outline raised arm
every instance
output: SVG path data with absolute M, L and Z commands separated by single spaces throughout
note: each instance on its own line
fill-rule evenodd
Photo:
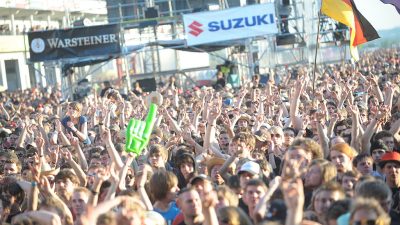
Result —
M 387 112 L 387 108 L 381 108 L 376 115 L 375 118 L 372 119 L 366 129 L 362 137 L 362 141 L 361 146 L 363 150 L 363 151 L 367 151 L 370 149 L 371 143 L 372 142 L 370 142 L 373 135 L 376 131 L 382 119 L 386 116 Z
M 10 116 L 6 109 L 5 108 L 3 103 L 0 103 L 0 108 L 2 113 L 7 121 L 11 120 L 10 119 Z
M 124 165 L 120 156 L 115 148 L 114 144 L 113 144 L 111 136 L 110 131 L 108 128 L 104 128 L 101 136 L 104 141 L 106 145 L 106 150 L 107 148 L 108 153 L 118 170 L 122 169 L 123 165 Z
M 365 149 L 360 148 L 359 129 L 360 128 L 359 117 L 358 107 L 353 105 L 349 105 L 348 108 L 348 112 L 351 113 L 352 117 L 352 122 L 351 141 L 351 146 L 359 152 L 361 152 Z
M 372 86 L 371 86 L 373 91 L 376 95 L 377 99 L 378 97 L 379 102 L 384 102 L 384 100 L 385 100 L 383 95 L 382 92 L 379 87 L 378 80 L 379 79 L 378 76 L 374 76 L 370 77 L 370 80 L 372 84 Z
M 87 140 L 88 139 L 87 130 L 87 120 L 84 120 L 80 126 L 80 130 L 74 126 L 73 122 L 72 121 L 68 121 L 67 123 L 67 127 L 69 127 L 72 131 L 72 132 L 75 136 L 79 138 L 79 140 L 83 142 Z M 81 121 L 78 122 L 81 123 Z
M 385 95 L 384 98 L 385 96 L 384 104 L 388 106 L 389 106 L 389 111 L 391 111 L 392 106 L 393 102 L 393 98 L 395 90 L 393 85 L 389 84 L 387 84 L 384 90 Z
M 240 108 L 245 97 L 248 91 L 246 90 L 248 89 L 242 89 L 239 94 L 237 101 L 236 103 L 235 101 L 235 108 Z
M 47 177 L 42 177 L 40 181 L 39 188 L 42 195 L 42 197 L 46 198 L 50 197 L 60 205 L 65 213 L 68 219 L 64 219 L 66 220 L 73 221 L 72 213 L 71 212 L 67 205 L 65 204 L 63 200 L 62 200 L 56 195 L 51 187 Z
M 200 196 L 202 203 L 202 209 L 204 217 L 204 225 L 219 225 L 219 223 L 215 207 L 218 202 L 218 200 L 217 193 L 213 190 L 212 185 L 209 184 L 204 186 L 204 189 Z
M 79 164 L 75 162 L 72 155 L 70 151 L 66 149 L 62 149 L 62 154 L 63 156 L 74 171 L 78 178 L 80 182 L 80 186 L 81 186 L 85 187 L 87 183 L 86 173 L 83 171 Z
M 211 141 L 215 139 L 216 123 L 216 122 L 218 118 L 221 114 L 221 105 L 219 101 L 217 104 L 214 104 L 211 110 L 207 119 L 207 126 L 205 134 L 204 142 L 203 146 L 205 150 L 211 150 Z
M 254 215 L 252 216 L 257 223 L 261 222 L 265 217 L 266 216 L 268 204 L 271 198 L 274 193 L 279 187 L 281 183 L 281 177 L 277 176 L 270 182 L 268 191 L 265 194 L 260 200 L 256 206 L 254 211 Z
M 289 112 L 290 116 L 293 126 L 294 129 L 299 130 L 301 129 L 301 119 L 298 118 L 298 110 L 300 102 L 300 98 L 301 94 L 302 93 L 305 86 L 305 85 L 304 81 L 300 80 L 296 82 L 295 89 L 293 95 L 291 95 L 290 104 L 290 110 Z
M 228 174 L 228 170 L 232 164 L 236 161 L 237 157 L 237 155 L 233 155 L 229 157 L 222 166 L 219 171 L 219 173 L 226 181 L 229 177 Z
M 62 144 L 63 145 L 69 145 L 71 144 L 69 140 L 64 133 L 62 129 L 62 125 L 60 120 L 56 119 L 58 120 L 55 120 L 55 127 L 58 134 L 59 141 L 60 139 Z
M 22 128 L 23 128 L 20 136 L 18 137 L 17 142 L 17 147 L 24 148 L 25 146 L 24 147 L 26 137 L 28 133 L 28 126 L 30 126 L 29 124 L 29 120 L 25 120 L 27 121 L 24 123 L 23 122 Z
M 83 171 L 87 171 L 88 169 L 88 164 L 84 153 L 81 147 L 80 147 L 78 138 L 74 137 L 71 137 L 71 145 L 75 148 L 75 152 L 76 152 L 78 157 L 79 163 L 80 166 Z
M 153 207 L 151 202 L 149 198 L 145 189 L 145 183 L 146 185 L 148 171 L 151 169 L 146 166 L 144 166 L 142 170 L 142 173 L 138 180 L 138 191 L 140 195 L 142 201 L 146 207 L 149 211 L 153 210 Z
M 399 142 L 400 140 L 400 119 L 399 119 L 393 123 L 391 127 L 390 131 L 393 135 L 395 139 Z
M 323 125 L 325 120 L 324 121 L 325 113 L 318 113 L 317 111 L 317 115 L 318 121 L 315 121 L 317 129 L 319 140 L 320 143 L 323 149 L 324 157 L 325 158 L 327 158 L 329 155 L 329 139 L 327 135 Z

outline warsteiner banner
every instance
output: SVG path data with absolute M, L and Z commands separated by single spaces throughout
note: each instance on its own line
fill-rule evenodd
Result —
M 53 30 L 32 32 L 28 33 L 28 37 L 30 48 L 30 61 L 35 62 L 68 58 L 93 56 L 119 54 L 121 50 L 120 45 L 120 34 L 119 36 L 120 29 L 119 25 L 102 25 L 100 26 L 92 26 L 79 28 L 75 28 L 63 30 Z

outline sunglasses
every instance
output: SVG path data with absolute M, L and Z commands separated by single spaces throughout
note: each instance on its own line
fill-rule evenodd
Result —
M 279 134 L 271 134 L 271 137 L 276 137 L 280 138 L 282 136 Z
M 355 221 L 354 220 L 353 225 L 376 225 L 377 223 L 377 221 L 375 220 L 363 220 L 359 221 Z

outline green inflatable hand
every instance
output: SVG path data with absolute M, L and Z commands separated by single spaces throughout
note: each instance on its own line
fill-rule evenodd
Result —
M 136 153 L 138 156 L 147 145 L 149 141 L 150 137 L 155 121 L 157 112 L 157 108 L 158 108 L 156 104 L 151 104 L 149 110 L 148 114 L 145 121 L 135 120 L 137 119 L 131 119 L 129 122 L 126 133 L 126 152 Z

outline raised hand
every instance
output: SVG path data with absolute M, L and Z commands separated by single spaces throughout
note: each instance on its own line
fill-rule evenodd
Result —
M 389 113 L 389 107 L 385 105 L 386 106 L 383 106 L 378 110 L 376 115 L 375 116 L 376 120 L 380 122 L 381 123 L 385 123 L 387 121 Z
M 57 132 L 61 132 L 62 130 L 62 125 L 60 120 L 58 119 L 56 119 L 55 122 L 55 128 Z
M 73 122 L 69 121 L 67 123 L 67 127 L 71 128 L 72 130 L 76 130 L 75 125 L 74 126 Z
M 228 128 L 232 127 L 232 125 L 231 121 L 228 116 L 225 115 L 221 117 L 221 120 L 224 126 Z
M 347 111 L 350 116 L 350 114 L 354 115 L 358 115 L 359 111 L 358 112 L 358 107 L 353 105 L 348 105 L 346 108 Z
M 55 165 L 57 165 L 59 157 L 60 148 L 58 145 L 57 148 L 53 151 L 51 151 L 49 157 L 50 157 L 50 161 Z
M 211 184 L 207 182 L 205 182 L 204 188 L 202 192 L 200 193 L 200 197 L 202 201 L 202 205 L 203 209 L 207 209 L 210 207 L 215 207 L 218 201 L 218 198 L 216 193 L 213 189 Z
M 110 128 L 104 128 L 101 134 L 101 137 L 103 141 L 110 140 L 111 140 L 111 133 L 109 129 Z
M 39 126 L 43 127 L 43 120 L 44 118 L 42 114 L 38 114 L 37 119 Z
M 73 161 L 73 157 L 70 151 L 66 149 L 62 149 L 62 155 L 66 160 L 66 161 L 70 162 Z
M 50 183 L 47 178 L 48 177 L 42 176 L 40 180 L 39 186 L 40 192 L 44 195 L 48 195 L 46 196 L 53 194 L 54 194 L 54 188 L 51 187 Z
M 35 158 L 33 163 L 28 165 L 29 169 L 30 169 L 33 181 L 40 183 L 41 171 L 42 163 L 38 156 L 36 155 L 35 154 Z
M 212 123 L 217 120 L 219 116 L 220 116 L 222 111 L 220 106 L 218 105 L 219 106 L 214 105 L 214 106 L 210 111 L 208 117 L 208 122 L 211 123 Z
M 146 121 L 142 121 L 134 119 L 131 119 L 128 125 L 126 132 L 126 151 L 135 153 L 139 155 L 148 143 L 150 138 L 151 133 L 154 125 L 157 112 L 157 104 L 150 104 L 149 112 L 146 118 Z
M 283 180 L 281 185 L 282 189 L 282 194 L 283 192 L 285 202 L 288 207 L 289 208 L 294 209 L 298 209 L 303 207 L 305 199 L 304 194 L 303 182 L 302 182 L 301 178 L 297 178 L 293 180 Z
M 70 141 L 71 145 L 76 147 L 77 146 L 79 145 L 79 139 L 77 137 L 71 136 Z
M 45 142 L 43 138 L 41 136 L 37 136 L 39 137 L 36 137 L 35 142 L 37 146 L 38 151 L 42 151 L 44 146 L 44 142 Z
M 290 158 L 290 153 L 286 153 L 282 170 L 282 179 L 285 180 L 290 180 L 301 179 L 307 168 L 306 168 L 305 164 L 306 160 L 303 158 L 297 159 L 299 158 Z

